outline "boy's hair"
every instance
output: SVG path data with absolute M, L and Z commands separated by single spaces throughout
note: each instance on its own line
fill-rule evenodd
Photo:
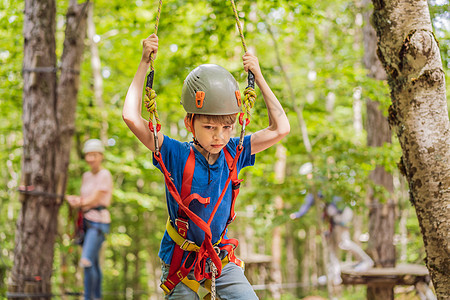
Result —
M 232 125 L 236 122 L 237 114 L 219 115 L 214 115 L 198 114 L 193 115 L 196 117 L 199 116 L 201 116 L 205 118 L 209 121 L 216 123 L 228 125 Z M 191 113 L 187 113 L 186 117 L 191 121 L 193 114 Z

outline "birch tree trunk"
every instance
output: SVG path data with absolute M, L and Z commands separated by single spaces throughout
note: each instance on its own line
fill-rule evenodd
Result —
M 450 295 L 450 221 L 448 217 L 450 213 L 450 129 L 445 90 L 445 79 L 437 40 L 433 34 L 427 1 L 423 0 L 418 1 L 392 0 L 387 1 L 373 0 L 374 12 L 372 19 L 378 38 L 378 56 L 386 71 L 391 91 L 392 104 L 389 111 L 389 123 L 398 136 L 402 149 L 402 159 L 399 165 L 409 184 L 411 202 L 415 207 L 422 233 L 427 256 L 426 263 L 431 275 L 438 298 L 445 299 Z
M 67 14 L 66 34 L 61 62 L 61 75 L 57 86 L 55 43 L 55 30 L 56 2 L 52 0 L 26 0 L 25 5 L 24 32 L 24 52 L 23 75 L 24 79 L 23 98 L 23 136 L 24 140 L 22 166 L 21 190 L 25 190 L 20 196 L 22 206 L 17 222 L 14 264 L 11 272 L 8 289 L 9 296 L 14 298 L 14 294 L 33 294 L 35 299 L 50 299 L 55 236 L 57 231 L 58 211 L 63 199 L 70 151 L 70 143 L 74 130 L 74 123 L 76 100 L 85 28 L 84 6 L 77 5 L 76 1 L 71 1 Z

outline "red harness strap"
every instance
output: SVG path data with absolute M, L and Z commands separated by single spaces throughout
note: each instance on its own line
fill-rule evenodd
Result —
M 224 150 L 225 157 L 232 177 L 232 201 L 231 208 L 230 217 L 227 223 L 227 226 L 235 219 L 236 215 L 234 209 L 235 201 L 234 201 L 237 197 L 239 193 L 239 191 L 240 185 L 243 180 L 238 179 L 237 173 L 237 169 L 233 166 L 233 162 L 234 162 L 233 158 L 229 152 L 225 147 Z M 236 155 L 238 156 L 238 152 Z
M 217 278 L 221 275 L 222 263 L 212 244 L 212 236 L 210 225 L 217 210 L 225 194 L 230 181 L 232 182 L 232 200 L 230 217 L 222 235 L 222 238 L 226 232 L 226 228 L 235 218 L 234 206 L 235 200 L 239 192 L 239 188 L 241 180 L 237 180 L 237 172 L 236 165 L 243 148 L 238 146 L 236 155 L 234 160 L 226 148 L 224 148 L 224 153 L 230 172 L 224 188 L 215 206 L 207 223 L 189 210 L 189 203 L 194 199 L 205 205 L 209 203 L 209 198 L 204 198 L 196 194 L 191 194 L 192 179 L 195 167 L 195 155 L 192 147 L 190 153 L 185 165 L 181 190 L 181 196 L 178 192 L 164 164 L 160 155 L 154 154 L 155 158 L 160 165 L 164 175 L 166 184 L 170 192 L 179 205 L 178 217 L 175 221 L 178 234 L 186 239 L 188 229 L 188 220 L 190 219 L 200 228 L 205 232 L 205 238 L 198 253 L 191 252 L 186 259 L 182 266 L 181 263 L 184 251 L 179 245 L 175 246 L 167 279 L 161 286 L 166 293 L 170 293 L 177 284 L 183 280 L 195 265 L 194 275 L 198 281 L 204 278 L 211 279 L 211 273 L 205 271 L 206 260 L 210 258 L 217 268 Z M 221 244 L 227 244 L 220 248 L 228 251 L 229 260 L 241 265 L 241 261 L 234 256 L 234 249 L 238 244 L 237 239 L 222 239 Z
M 84 215 L 82 210 L 81 207 L 78 211 L 77 215 L 76 228 L 78 231 L 82 231 L 83 229 L 83 221 Z
M 163 286 L 171 291 L 191 270 L 196 260 L 196 253 L 192 252 L 189 255 L 186 259 L 184 264 L 181 266 L 184 250 L 178 245 L 176 244 L 172 257 L 168 276 Z M 198 199 L 199 202 L 206 205 L 210 203 L 209 196 L 208 198 L 204 198 L 197 194 L 191 194 L 191 190 L 193 175 L 193 171 L 195 167 L 195 156 L 193 148 L 191 148 L 190 153 L 186 162 L 183 174 L 183 178 L 180 198 L 185 206 L 189 207 L 190 202 L 194 199 Z M 188 223 L 189 218 L 180 205 L 178 212 L 178 217 L 175 221 L 175 226 L 179 235 L 185 239 L 189 228 Z M 172 193 L 175 199 L 177 198 Z

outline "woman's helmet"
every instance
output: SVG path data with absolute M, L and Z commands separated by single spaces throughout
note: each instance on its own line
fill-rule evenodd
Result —
M 204 64 L 199 66 L 189 73 L 184 82 L 182 90 L 181 103 L 187 113 L 213 115 L 226 115 L 238 113 L 242 111 L 241 106 L 241 98 L 238 85 L 235 79 L 227 70 L 220 66 L 213 64 Z
M 105 149 L 102 142 L 98 139 L 90 139 L 86 141 L 83 148 L 83 153 L 96 152 L 102 153 L 106 150 Z

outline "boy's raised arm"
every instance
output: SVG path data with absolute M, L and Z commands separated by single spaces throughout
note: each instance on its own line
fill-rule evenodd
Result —
M 243 57 L 243 62 L 245 71 L 251 70 L 255 76 L 255 81 L 262 93 L 267 109 L 269 121 L 269 126 L 251 135 L 251 150 L 252 154 L 260 152 L 270 147 L 279 141 L 290 132 L 290 124 L 282 106 L 268 85 L 263 76 L 261 71 L 257 57 L 248 52 L 247 51 Z
M 154 136 L 148 127 L 148 121 L 143 118 L 141 114 L 142 110 L 142 93 L 145 80 L 145 76 L 150 65 L 150 54 L 153 53 L 155 58 L 158 48 L 158 37 L 154 34 L 153 34 L 143 41 L 143 54 L 137 70 L 132 82 L 129 87 L 125 100 L 123 108 L 122 117 L 127 125 L 134 134 L 146 147 L 152 151 L 155 151 Z M 158 136 L 159 147 L 161 147 L 164 138 L 163 134 L 159 131 Z

